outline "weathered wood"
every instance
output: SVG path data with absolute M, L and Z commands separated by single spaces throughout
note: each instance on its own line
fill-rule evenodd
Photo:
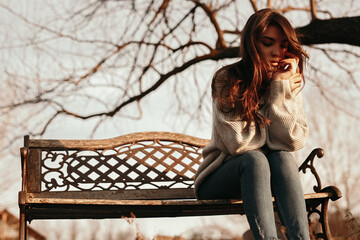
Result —
M 225 200 L 198 200 L 194 199 L 190 200 L 111 200 L 103 199 L 95 201 L 88 199 L 67 199 L 56 198 L 52 199 L 28 199 L 27 202 L 32 205 L 30 219 L 71 219 L 94 218 L 112 218 L 129 217 L 133 216 L 138 217 L 169 217 L 192 216 L 227 215 L 228 214 L 244 214 L 243 203 L 241 199 Z M 329 193 L 318 193 L 305 195 L 307 210 L 318 206 L 325 201 L 329 199 Z
M 30 151 L 29 152 L 29 153 L 27 161 L 27 174 L 26 172 L 27 180 L 27 191 L 30 192 L 40 192 L 41 190 L 41 161 L 38 160 L 41 159 L 41 150 L 39 149 L 34 149 Z
M 45 148 L 60 149 L 110 149 L 122 145 L 134 142 L 145 141 L 158 140 L 162 140 L 177 141 L 194 145 L 201 147 L 207 146 L 210 140 L 195 137 L 184 134 L 167 132 L 141 132 L 137 133 L 132 133 L 125 135 L 108 139 L 90 140 L 66 140 L 44 139 L 28 139 L 28 146 L 31 148 L 40 148 L 47 149 Z
M 55 194 L 51 197 L 40 197 L 39 194 L 32 194 L 28 193 L 26 197 L 26 203 L 43 204 L 73 204 L 96 205 L 174 205 L 181 206 L 186 205 L 221 204 L 243 204 L 243 201 L 240 199 L 218 200 L 207 200 L 185 199 L 179 199 L 151 200 L 122 199 L 109 199 L 105 197 L 103 198 L 94 198 L 90 199 L 86 198 L 76 198 L 75 194 L 73 198 L 65 198 L 60 195 L 62 194 L 55 195 Z M 332 198 L 332 194 L 328 192 L 322 193 L 312 193 L 304 195 L 305 200 Z M 275 201 L 274 197 L 272 201 Z
M 24 236 L 26 222 L 36 219 L 66 219 L 99 218 L 144 217 L 166 217 L 244 214 L 243 203 L 241 199 L 214 200 L 196 200 L 193 187 L 195 174 L 202 159 L 202 149 L 211 141 L 183 134 L 164 132 L 144 132 L 130 134 L 109 139 L 93 140 L 80 140 L 32 139 L 25 137 L 24 146 L 21 151 L 22 155 L 22 173 L 23 179 L 22 190 L 19 194 L 19 204 L 21 215 L 20 233 Z M 322 226 L 322 232 L 316 234 L 319 238 L 330 239 L 330 232 L 328 228 L 327 209 L 329 200 L 335 201 L 341 197 L 341 191 L 333 186 L 322 188 L 319 176 L 315 169 L 314 162 L 315 157 L 321 158 L 324 154 L 322 149 L 314 149 L 298 170 L 305 173 L 308 168 L 318 184 L 314 188 L 314 193 L 304 194 L 309 218 L 313 214 L 319 215 L 319 220 Z
M 37 192 L 39 193 L 30 192 L 27 194 L 29 198 L 38 199 L 54 198 L 65 199 L 92 199 L 92 201 L 97 201 L 100 199 L 117 200 L 121 199 L 126 200 L 146 200 L 153 199 L 151 200 L 168 199 L 194 199 L 195 197 L 194 190 L 191 188 L 186 189 L 183 188 L 179 189 L 143 189 L 133 190 L 101 191 L 85 191 L 53 192 Z

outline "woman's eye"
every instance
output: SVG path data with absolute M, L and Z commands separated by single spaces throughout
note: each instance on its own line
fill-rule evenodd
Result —
M 266 42 L 262 42 L 263 45 L 267 47 L 269 47 L 273 44 L 272 43 Z

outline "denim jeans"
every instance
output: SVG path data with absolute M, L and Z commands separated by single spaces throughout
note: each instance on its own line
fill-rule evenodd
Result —
M 305 202 L 297 167 L 294 159 L 291 153 L 284 151 L 275 151 L 265 154 L 259 151 L 250 151 L 235 157 L 225 162 L 222 166 L 209 176 L 199 188 L 198 195 L 200 199 L 224 199 L 241 198 L 243 199 L 246 216 L 255 239 L 277 239 L 276 229 L 272 199 L 273 194 L 280 218 L 287 230 L 288 239 L 310 239 L 307 218 Z

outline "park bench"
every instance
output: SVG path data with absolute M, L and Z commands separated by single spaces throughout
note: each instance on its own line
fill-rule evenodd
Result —
M 196 200 L 193 189 L 193 180 L 197 169 L 202 159 L 201 151 L 210 141 L 178 133 L 160 132 L 139 132 L 125 135 L 110 139 L 94 140 L 49 140 L 31 139 L 25 135 L 24 145 L 21 149 L 22 183 L 22 189 L 19 193 L 20 221 L 19 233 L 21 239 L 26 239 L 28 222 L 38 219 L 94 219 L 132 217 L 140 218 L 149 217 L 167 217 L 244 214 L 242 199 L 216 200 Z M 330 239 L 327 211 L 329 200 L 335 201 L 341 197 L 341 193 L 334 185 L 322 188 L 320 178 L 314 166 L 315 155 L 320 158 L 324 155 L 322 149 L 314 149 L 298 169 L 305 173 L 309 169 L 315 178 L 314 192 L 305 195 L 308 214 L 310 221 L 318 221 L 321 225 L 319 232 L 314 233 L 317 238 Z

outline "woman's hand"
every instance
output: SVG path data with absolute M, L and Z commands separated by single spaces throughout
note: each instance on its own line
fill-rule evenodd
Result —
M 301 75 L 298 70 L 298 64 L 299 60 L 297 57 L 290 53 L 286 52 L 285 54 L 285 58 L 279 62 L 279 67 L 278 65 L 277 71 L 274 72 L 271 80 L 275 81 L 276 80 L 289 80 L 289 84 L 292 91 L 299 87 L 301 87 L 302 82 L 302 78 Z
M 290 77 L 289 82 L 291 91 L 293 91 L 298 88 L 301 87 L 302 82 L 302 78 L 300 73 L 297 71 L 295 74 Z

